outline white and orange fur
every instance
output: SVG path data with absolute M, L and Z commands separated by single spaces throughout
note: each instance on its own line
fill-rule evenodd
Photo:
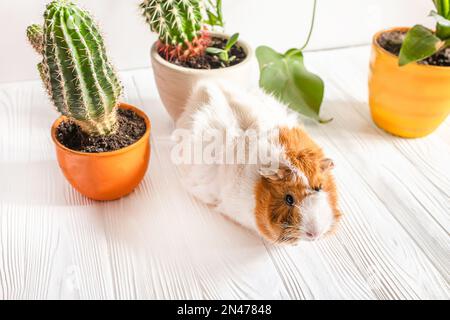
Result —
M 260 133 L 272 131 L 280 133 L 276 138 L 270 136 L 257 142 L 263 147 L 271 149 L 272 155 L 279 160 L 280 165 L 274 169 L 260 164 L 187 164 L 179 165 L 185 187 L 192 195 L 243 226 L 260 233 L 265 239 L 273 242 L 294 244 L 301 240 L 317 240 L 335 229 L 341 215 L 337 205 L 337 194 L 334 179 L 331 173 L 333 162 L 325 157 L 322 151 L 301 127 L 296 113 L 292 111 L 272 97 L 258 90 L 249 94 L 226 83 L 203 82 L 198 84 L 188 102 L 183 113 L 176 123 L 176 128 L 188 130 L 194 139 L 201 139 L 202 134 L 210 130 L 218 130 L 233 136 L 233 139 L 240 140 L 242 131 L 251 129 Z

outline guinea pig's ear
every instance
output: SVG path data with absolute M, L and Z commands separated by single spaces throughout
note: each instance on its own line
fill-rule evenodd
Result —
M 265 167 L 261 167 L 259 170 L 260 175 L 263 177 L 273 181 L 282 180 L 286 178 L 290 173 L 290 169 L 286 166 L 281 166 L 277 168 Z
M 320 167 L 323 173 L 327 173 L 328 172 L 334 168 L 334 163 L 332 159 L 326 158 L 321 160 Z

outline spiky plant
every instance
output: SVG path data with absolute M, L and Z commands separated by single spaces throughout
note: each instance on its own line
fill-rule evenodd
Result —
M 38 53 L 42 53 L 43 49 L 43 30 L 42 26 L 34 24 L 27 28 L 27 36 L 30 42 L 33 47 Z
M 159 51 L 165 55 L 167 59 L 171 60 L 175 58 L 184 59 L 194 56 L 202 55 L 205 51 L 210 41 L 208 34 L 203 29 L 203 13 L 202 15 L 203 5 L 202 0 L 144 0 L 140 5 L 143 14 L 152 31 L 158 34 L 159 38 Z
M 107 135 L 112 133 L 116 130 L 118 101 L 122 92 L 122 87 L 113 67 L 107 57 L 102 37 L 91 15 L 86 11 L 79 8 L 68 0 L 57 0 L 48 4 L 44 15 L 45 21 L 43 27 L 36 25 L 28 26 L 27 35 L 29 40 L 34 49 L 43 57 L 42 62 L 38 64 L 38 69 L 48 93 L 58 111 L 71 119 L 80 126 L 83 131 L 91 135 Z

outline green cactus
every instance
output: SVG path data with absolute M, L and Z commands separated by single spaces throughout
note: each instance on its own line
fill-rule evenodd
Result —
M 192 56 L 200 55 L 204 53 L 210 41 L 209 35 L 202 31 L 203 27 L 203 19 L 204 5 L 203 0 L 144 0 L 140 5 L 143 14 L 152 31 L 158 34 L 159 38 L 159 51 L 165 54 L 167 59 L 171 60 L 174 58 L 186 59 Z
M 112 65 L 108 60 L 102 38 L 96 25 L 89 13 L 79 8 L 68 0 L 57 0 L 48 4 L 44 15 L 45 22 L 43 28 L 36 25 L 28 26 L 27 33 L 30 43 L 43 58 L 42 62 L 38 64 L 38 69 L 47 91 L 58 111 L 76 122 L 87 133 L 91 135 L 107 135 L 112 133 L 116 130 L 118 101 L 122 92 L 122 87 Z
M 42 54 L 43 48 L 43 30 L 42 26 L 34 24 L 27 28 L 27 36 L 30 43 L 36 51 L 40 54 Z
M 201 0 L 144 0 L 141 6 L 145 18 L 150 26 L 151 30 L 159 35 L 159 39 L 165 44 L 170 45 L 176 45 L 183 44 L 187 42 L 192 42 L 198 35 L 201 30 L 203 18 L 202 17 Z

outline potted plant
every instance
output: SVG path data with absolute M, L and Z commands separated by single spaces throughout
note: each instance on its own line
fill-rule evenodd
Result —
M 423 26 L 417 25 L 412 28 L 395 28 L 377 33 L 373 38 L 369 85 L 369 101 L 373 120 L 381 128 L 395 135 L 410 138 L 423 137 L 434 131 L 447 117 L 450 111 L 450 0 L 433 0 L 437 10 L 430 13 L 437 19 L 436 31 L 430 30 Z
M 150 123 L 148 117 L 140 110 L 133 106 L 119 102 L 122 91 L 122 86 L 106 54 L 102 38 L 96 25 L 88 12 L 65 0 L 57 0 L 48 4 L 44 16 L 44 26 L 34 25 L 27 28 L 28 40 L 42 57 L 42 62 L 38 64 L 38 69 L 46 90 L 56 108 L 63 115 L 52 125 L 51 134 L 56 148 L 57 158 L 62 171 L 72 186 L 85 196 L 97 200 L 111 200 L 119 198 L 131 192 L 141 181 L 147 169 L 150 155 L 149 135 L 150 131 Z
M 220 0 L 214 1 L 196 0 L 144 0 L 141 7 L 144 16 L 152 31 L 158 34 L 158 40 L 153 45 L 151 51 L 151 58 L 156 84 L 162 101 L 168 112 L 175 121 L 181 113 L 194 86 L 199 80 L 208 79 L 225 79 L 245 88 L 250 86 L 251 80 L 251 66 L 250 61 L 253 54 L 251 48 L 244 42 L 238 39 L 238 35 L 230 37 L 223 33 L 207 31 L 208 26 L 224 26 Z

